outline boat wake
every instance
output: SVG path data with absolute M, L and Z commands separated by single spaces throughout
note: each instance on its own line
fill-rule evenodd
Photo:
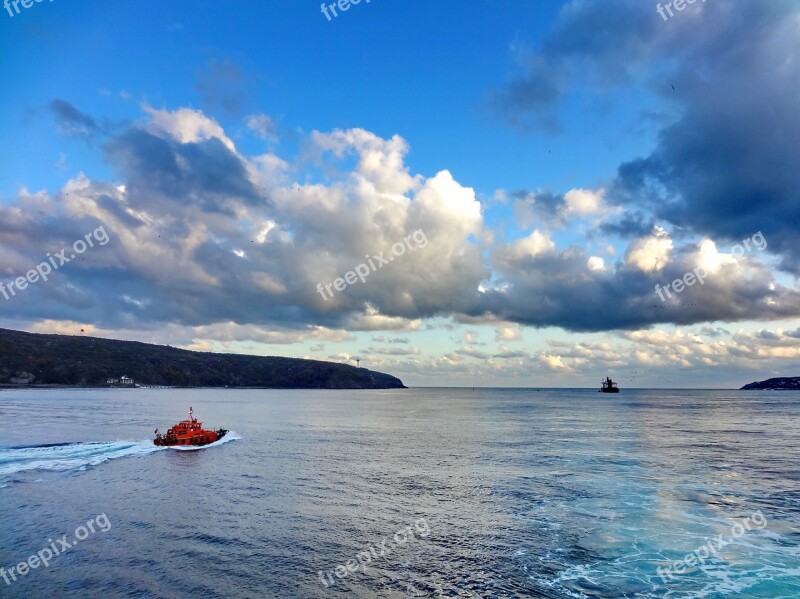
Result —
M 240 439 L 242 438 L 233 431 L 229 431 L 222 439 L 202 446 L 168 446 L 165 448 L 180 451 L 197 451 L 221 445 L 228 442 Z
M 86 469 L 116 458 L 148 454 L 164 449 L 153 445 L 152 440 L 137 441 L 91 442 L 83 442 L 7 447 L 0 447 L 0 488 L 5 486 L 20 474 L 30 471 L 46 471 L 61 472 Z
M 64 443 L 6 447 L 0 447 L 0 489 L 27 473 L 35 471 L 63 472 L 84 470 L 116 458 L 145 455 L 168 449 L 183 451 L 191 451 L 209 448 L 242 438 L 231 430 L 221 439 L 205 446 L 197 447 L 159 447 L 154 445 L 151 439 L 139 441 L 89 442 Z

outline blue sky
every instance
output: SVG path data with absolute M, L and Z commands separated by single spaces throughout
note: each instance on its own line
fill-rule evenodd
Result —
M 514 46 L 533 46 L 542 38 L 561 3 L 492 2 L 466 7 L 453 3 L 377 2 L 357 6 L 328 23 L 314 2 L 115 3 L 98 6 L 87 2 L 42 4 L 2 21 L 5 60 L 0 82 L 7 91 L 1 99 L 6 129 L 19 143 L 6 147 L 1 159 L 8 170 L 2 189 L 7 198 L 32 179 L 58 185 L 62 180 L 27 156 L 47 146 L 54 163 L 62 152 L 83 152 L 79 144 L 52 147 L 52 123 L 38 115 L 54 97 L 66 97 L 88 115 L 111 123 L 139 118 L 138 104 L 144 100 L 155 106 L 191 106 L 209 110 L 226 129 L 240 127 L 242 111 L 263 111 L 275 116 L 286 131 L 361 127 L 387 138 L 398 132 L 415 148 L 407 160 L 412 169 L 429 172 L 447 168 L 481 190 L 509 187 L 591 185 L 610 174 L 618 162 L 607 150 L 612 144 L 615 156 L 632 157 L 647 149 L 648 142 L 625 131 L 635 126 L 644 97 L 609 99 L 602 104 L 565 106 L 565 115 L 574 125 L 557 138 L 500 127 L 486 106 L 485 97 L 517 70 Z M 81 169 L 106 176 L 110 174 L 99 155 L 82 154 Z M 214 79 L 215 100 L 202 92 L 198 79 Z M 244 149 L 258 151 L 258 140 L 249 140 Z M 118 97 L 121 91 L 129 95 L 129 102 Z M 236 109 L 220 106 L 227 99 Z
M 0 325 L 32 331 L 73 333 L 82 328 L 100 336 L 132 338 L 192 348 L 351 360 L 398 375 L 412 385 L 588 386 L 609 373 L 635 386 L 731 386 L 778 374 L 792 374 L 798 358 L 797 227 L 796 145 L 800 27 L 796 3 L 779 0 L 767 6 L 750 0 L 692 6 L 665 22 L 648 2 L 539 1 L 453 2 L 365 0 L 328 21 L 317 2 L 92 2 L 55 0 L 0 14 L 0 118 L 5 142 L 0 148 L 0 207 L 2 212 L 0 279 L 11 282 L 60 248 L 102 224 L 113 242 L 7 300 L 0 296 Z M 417 228 L 432 242 L 329 301 L 316 296 L 315 283 L 331 281 Z M 652 290 L 701 265 L 714 275 L 664 304 Z M 769 246 L 736 258 L 729 248 L 761 231 Z

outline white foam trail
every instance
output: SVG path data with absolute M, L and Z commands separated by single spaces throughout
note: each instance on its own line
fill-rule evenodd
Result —
M 0 488 L 6 487 L 8 482 L 16 475 L 28 471 L 52 471 L 59 472 L 77 470 L 84 470 L 88 467 L 95 466 L 112 459 L 148 454 L 167 449 L 190 451 L 208 448 L 242 438 L 231 430 L 220 440 L 208 445 L 199 447 L 159 447 L 154 445 L 151 439 L 139 441 L 83 442 L 23 447 L 0 447 Z
M 88 443 L 74 443 L 46 446 L 0 448 L 0 484 L 19 473 L 32 470 L 57 471 L 83 470 L 90 466 L 95 466 L 108 460 L 123 457 L 147 454 L 164 449 L 153 445 L 152 439 L 141 441 L 123 441 Z
M 233 431 L 229 431 L 222 439 L 206 445 L 194 447 L 190 446 L 168 446 L 167 449 L 172 449 L 180 451 L 193 451 L 205 449 L 220 445 L 235 440 L 242 439 Z

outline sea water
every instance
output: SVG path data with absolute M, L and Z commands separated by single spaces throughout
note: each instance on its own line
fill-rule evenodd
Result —
M 114 389 L 0 391 L 0 564 L 11 584 L 0 577 L 0 597 L 45 598 L 490 597 L 697 597 L 800 598 L 800 392 L 623 390 L 619 395 L 603 395 L 593 390 L 429 389 L 362 391 Z M 152 446 L 152 433 L 185 418 L 190 405 L 207 427 L 230 429 L 226 442 L 188 453 Z M 47 567 L 28 558 L 50 548 Z

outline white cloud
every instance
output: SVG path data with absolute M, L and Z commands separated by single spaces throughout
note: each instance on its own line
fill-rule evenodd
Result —
M 587 264 L 588 269 L 592 271 L 601 271 L 605 270 L 605 260 L 601 257 L 593 256 L 588 259 Z
M 595 191 L 584 189 L 573 189 L 566 193 L 564 197 L 567 211 L 582 217 L 600 212 L 603 208 L 603 202 L 604 190 Z
M 668 264 L 673 246 L 673 243 L 668 234 L 662 227 L 655 226 L 651 235 L 634 240 L 630 245 L 626 253 L 625 263 L 647 273 L 659 272 Z
M 495 333 L 495 341 L 516 341 L 521 340 L 522 336 L 519 326 L 507 326 L 503 327 L 496 328 Z
M 737 265 L 737 260 L 731 255 L 718 252 L 716 245 L 711 239 L 703 239 L 700 244 L 695 258 L 697 266 L 710 274 L 716 273 L 725 266 L 733 266 Z
M 531 257 L 535 257 L 541 254 L 555 250 L 556 245 L 546 234 L 542 233 L 538 230 L 534 230 L 529 236 L 513 243 L 512 250 L 517 258 Z
M 540 356 L 540 361 L 550 369 L 555 370 L 564 370 L 569 368 L 564 362 L 560 356 L 556 355 L 549 355 L 545 354 Z
M 342 158 L 351 153 L 359 155 L 359 161 L 355 172 L 374 187 L 377 192 L 400 196 L 417 187 L 417 180 L 409 174 L 403 159 L 409 148 L 405 140 L 397 135 L 387 140 L 363 129 L 337 130 L 331 133 L 313 132 L 311 138 L 313 145 L 320 150 L 332 152 L 337 158 Z
M 262 113 L 249 115 L 246 119 L 246 126 L 262 139 L 273 143 L 277 141 L 276 128 L 276 124 L 273 118 L 266 114 Z
M 168 134 L 174 139 L 182 143 L 189 143 L 202 141 L 214 138 L 218 139 L 232 152 L 236 152 L 233 142 L 226 136 L 222 127 L 212 118 L 208 117 L 200 111 L 188 108 L 181 108 L 174 111 L 152 109 L 152 107 L 145 105 L 144 110 L 151 116 L 147 127 L 153 132 L 158 133 L 163 132 Z

